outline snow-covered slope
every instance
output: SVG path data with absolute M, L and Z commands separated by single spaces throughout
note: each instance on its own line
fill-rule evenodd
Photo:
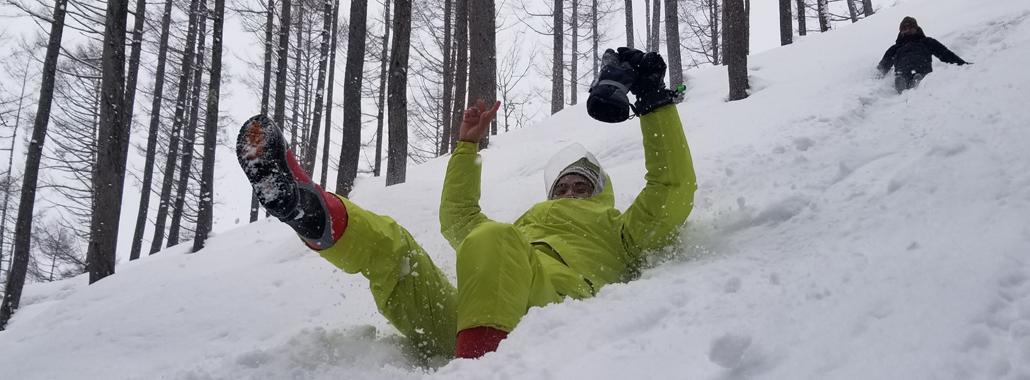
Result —
M 725 70 L 716 67 L 690 72 L 689 102 L 679 106 L 700 179 L 697 203 L 677 253 L 633 282 L 606 287 L 596 298 L 533 309 L 498 351 L 481 360 L 423 364 L 410 358 L 395 331 L 377 314 L 363 278 L 342 273 L 306 250 L 280 222 L 263 221 L 216 236 L 205 250 L 191 256 L 176 248 L 118 268 L 118 274 L 87 288 L 84 278 L 29 287 L 9 330 L 0 334 L 0 374 L 13 379 L 457 378 L 461 379 L 698 378 L 849 379 L 1030 378 L 1030 148 L 1030 78 L 1024 66 L 1030 59 L 1030 4 L 1024 0 L 909 0 L 853 26 L 751 57 L 753 95 L 745 101 L 725 103 Z M 640 135 L 635 120 L 615 126 L 592 122 L 581 107 L 572 107 L 534 127 L 499 136 L 484 156 L 483 210 L 497 220 L 510 221 L 543 196 L 542 169 L 549 155 L 574 140 L 594 151 L 613 177 L 619 206 L 624 208 L 643 185 Z M 410 168 L 408 184 L 385 188 L 377 178 L 361 182 L 353 198 L 370 209 L 393 216 L 413 233 L 446 272 L 453 274 L 453 254 L 439 234 L 436 213 L 445 159 Z M 889 79 L 877 79 L 873 66 L 893 40 L 899 19 L 915 15 L 925 30 L 975 65 L 962 67 L 939 64 L 918 90 L 895 95 Z

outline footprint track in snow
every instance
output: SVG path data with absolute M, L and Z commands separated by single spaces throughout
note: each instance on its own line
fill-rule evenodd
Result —
M 990 378 L 1020 378 L 1030 373 L 1030 266 L 1023 257 L 1011 257 L 1013 265 L 1006 267 L 996 281 L 996 295 L 987 308 L 974 320 L 970 329 L 959 345 L 958 350 L 964 355 L 959 363 L 958 371 L 966 373 L 988 373 Z

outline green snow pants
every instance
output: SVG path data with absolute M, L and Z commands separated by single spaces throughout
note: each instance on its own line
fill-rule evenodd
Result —
M 372 294 L 380 313 L 427 356 L 453 356 L 456 332 L 472 327 L 487 326 L 510 332 L 529 308 L 562 301 L 564 294 L 579 298 L 587 295 L 556 290 L 550 279 L 574 276 L 569 268 L 542 251 L 534 248 L 514 226 L 490 221 L 480 224 L 465 239 L 457 250 L 457 290 L 408 232 L 391 218 L 366 211 L 347 199 L 340 197 L 347 209 L 348 225 L 342 236 L 333 246 L 319 252 L 322 257 L 348 273 L 360 273 L 369 280 Z

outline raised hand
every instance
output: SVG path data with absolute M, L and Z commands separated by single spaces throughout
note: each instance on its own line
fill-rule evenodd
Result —
M 500 102 L 496 101 L 492 107 L 488 107 L 482 99 L 477 99 L 474 105 L 464 111 L 462 123 L 459 130 L 458 139 L 462 141 L 477 143 L 484 137 L 489 129 L 489 125 L 494 118 L 500 106 Z

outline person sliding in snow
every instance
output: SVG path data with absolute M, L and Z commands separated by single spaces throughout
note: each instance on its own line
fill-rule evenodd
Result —
M 367 279 L 378 310 L 427 357 L 452 355 L 462 358 L 476 358 L 495 350 L 530 308 L 560 302 L 566 297 L 580 299 L 591 297 L 604 285 L 631 280 L 646 253 L 673 243 L 692 208 L 696 182 L 688 147 L 672 93 L 664 85 L 665 64 L 662 59 L 639 60 L 643 53 L 636 51 L 632 73 L 614 79 L 637 95 L 636 110 L 640 117 L 645 155 L 646 185 L 625 213 L 615 209 L 612 183 L 595 157 L 588 153 L 572 157 L 547 185 L 547 200 L 535 205 L 512 224 L 493 221 L 480 211 L 481 164 L 477 149 L 500 105 L 479 101 L 464 112 L 458 141 L 447 166 L 440 206 L 441 233 L 456 251 L 457 288 L 451 284 L 411 234 L 391 218 L 365 210 L 349 199 L 324 191 L 300 168 L 279 127 L 263 114 L 253 117 L 242 126 L 236 146 L 239 161 L 262 205 L 273 215 L 294 229 L 307 246 L 347 273 L 360 273 Z M 569 149 L 554 160 L 568 158 Z
M 925 35 L 913 17 L 905 17 L 900 24 L 898 37 L 895 44 L 887 50 L 878 66 L 880 73 L 885 75 L 893 65 L 895 73 L 895 87 L 899 94 L 904 90 L 915 88 L 924 77 L 933 71 L 931 55 L 938 57 L 942 62 L 963 65 L 968 63 L 951 51 L 938 41 Z

